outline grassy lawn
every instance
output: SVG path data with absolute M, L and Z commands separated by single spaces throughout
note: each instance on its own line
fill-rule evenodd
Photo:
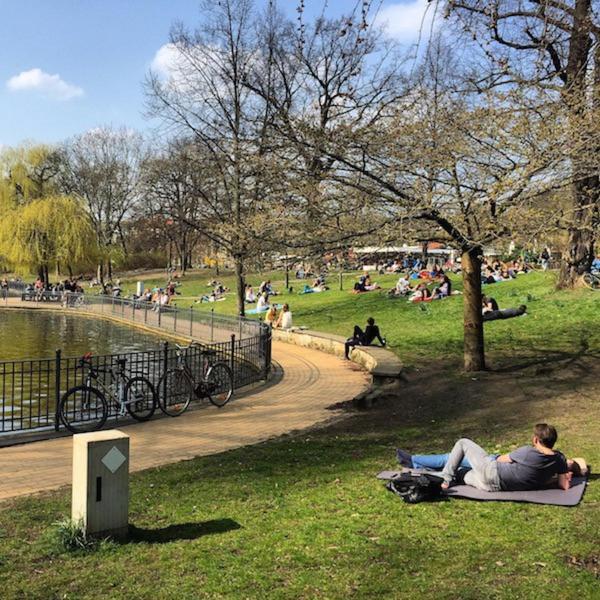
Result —
M 324 293 L 301 295 L 297 293 L 303 286 L 303 281 L 290 280 L 295 293 L 281 293 L 276 299 L 277 303 L 289 302 L 295 325 L 347 336 L 351 334 L 354 324 L 364 326 L 367 316 L 374 316 L 390 346 L 407 365 L 421 365 L 433 358 L 460 363 L 462 348 L 462 296 L 456 296 L 442 301 L 413 305 L 401 299 L 387 299 L 386 290 L 394 286 L 397 279 L 395 275 L 373 276 L 384 290 L 358 295 L 349 293 L 359 274 L 351 273 L 344 277 L 345 291 L 338 291 L 337 274 L 328 282 L 332 289 Z M 600 346 L 600 293 L 585 289 L 574 292 L 558 292 L 554 290 L 554 273 L 535 272 L 520 276 L 516 280 L 485 286 L 484 292 L 495 297 L 502 309 L 527 304 L 529 314 L 525 317 L 488 323 L 485 327 L 487 349 L 496 366 L 518 354 L 527 357 L 554 356 L 563 352 Z M 210 289 L 206 284 L 215 275 L 207 270 L 187 276 L 179 290 L 178 306 L 186 307 L 194 302 L 194 298 Z M 236 299 L 231 291 L 223 302 L 194 304 L 195 309 L 236 315 Z M 249 276 L 249 282 L 257 287 L 262 279 L 270 278 L 275 289 L 284 292 L 284 282 L 280 272 Z M 217 279 L 233 289 L 235 279 L 230 275 L 221 275 Z M 164 286 L 165 281 L 163 277 L 145 281 L 150 286 Z M 129 293 L 135 289 L 134 281 L 126 280 L 123 288 Z M 460 290 L 462 286 L 460 276 L 453 276 L 454 289 Z
M 493 371 L 475 376 L 460 375 L 461 297 L 430 304 L 424 309 L 388 299 L 376 292 L 359 297 L 337 290 L 310 296 L 282 296 L 292 307 L 295 323 L 342 334 L 371 314 L 380 322 L 394 349 L 411 367 L 400 395 L 383 399 L 368 413 L 344 406 L 332 409 L 331 425 L 287 436 L 262 444 L 132 475 L 131 500 L 132 540 L 126 544 L 104 543 L 93 552 L 66 553 L 51 542 L 52 523 L 69 514 L 69 489 L 0 504 L 0 597 L 5 598 L 428 598 L 599 598 L 600 581 L 600 487 L 594 474 L 582 504 L 574 509 L 523 504 L 456 501 L 407 505 L 387 492 L 373 475 L 394 465 L 394 447 L 420 452 L 447 450 L 458 436 L 473 437 L 491 450 L 506 451 L 528 442 L 532 424 L 545 419 L 559 428 L 559 448 L 568 454 L 585 456 L 592 465 L 600 465 L 600 296 L 591 292 L 556 293 L 552 287 L 552 275 L 530 274 L 516 281 L 493 285 L 493 294 L 502 306 L 529 305 L 529 316 L 485 325 Z M 190 296 L 210 278 L 205 273 L 182 287 Z M 197 307 L 234 313 L 234 300 Z M 394 278 L 378 278 L 390 287 Z

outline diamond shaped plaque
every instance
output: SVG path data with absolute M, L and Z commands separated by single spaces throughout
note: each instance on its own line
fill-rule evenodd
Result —
M 101 460 L 104 465 L 114 474 L 122 465 L 126 461 L 126 457 L 120 452 L 116 446 L 113 446 Z

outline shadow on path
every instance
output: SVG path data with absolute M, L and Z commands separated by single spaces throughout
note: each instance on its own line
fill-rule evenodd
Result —
M 181 540 L 192 540 L 209 535 L 224 533 L 238 529 L 241 529 L 242 525 L 231 519 L 226 518 L 195 523 L 179 523 L 156 529 L 149 529 L 139 528 L 133 525 L 129 525 L 129 538 L 126 543 L 152 543 L 157 544 L 168 543 Z

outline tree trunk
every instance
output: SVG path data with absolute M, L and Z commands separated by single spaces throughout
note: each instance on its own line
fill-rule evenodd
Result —
M 594 243 L 594 219 L 598 211 L 599 185 L 599 176 L 590 176 L 590 155 L 595 149 L 591 147 L 582 148 L 576 143 L 571 159 L 574 182 L 571 188 L 572 215 L 569 224 L 569 233 L 568 246 L 563 255 L 558 284 L 558 288 L 572 288 L 583 273 L 590 268 L 593 259 Z M 569 119 L 574 138 L 581 140 L 583 132 L 587 130 L 588 111 L 597 109 L 599 78 L 596 72 L 594 82 L 594 104 L 590 108 L 588 98 L 588 65 L 590 60 L 592 13 L 592 0 L 575 0 L 572 12 L 572 22 L 568 56 L 565 70 L 566 80 L 562 93 L 564 101 L 569 109 Z
M 235 256 L 234 259 L 235 266 L 236 284 L 237 307 L 239 316 L 245 316 L 245 281 L 243 271 L 243 261 L 241 256 Z
M 464 368 L 465 372 L 481 371 L 485 369 L 484 339 L 482 312 L 481 271 L 481 248 L 471 248 L 462 251 L 461 262 L 463 280 L 464 334 Z
M 287 254 L 286 253 L 285 262 L 285 283 L 284 283 L 286 291 L 289 291 L 289 266 Z
M 563 255 L 557 287 L 561 289 L 573 288 L 580 276 L 590 269 L 594 256 L 594 220 L 595 214 L 598 209 L 598 189 L 600 184 L 597 177 L 590 177 L 582 180 L 575 181 L 572 186 L 573 202 L 573 211 L 572 220 L 569 226 L 569 232 L 568 245 Z
M 101 261 L 97 266 L 97 279 L 100 283 L 103 287 L 104 285 L 104 273 L 103 264 Z
M 343 264 L 341 260 L 339 263 L 339 290 L 342 291 L 343 291 Z

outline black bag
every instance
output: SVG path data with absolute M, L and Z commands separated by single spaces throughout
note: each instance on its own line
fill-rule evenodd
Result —
M 400 496 L 406 502 L 410 504 L 439 499 L 442 495 L 441 485 L 443 482 L 443 478 L 429 473 L 416 474 L 408 473 L 403 473 L 398 477 L 393 479 L 387 483 L 386 488 L 390 491 Z

